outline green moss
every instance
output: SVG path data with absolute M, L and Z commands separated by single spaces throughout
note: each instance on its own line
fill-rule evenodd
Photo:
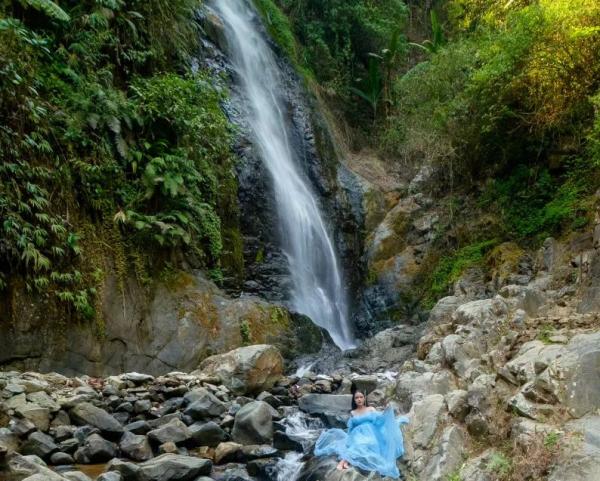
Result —
M 255 5 L 263 17 L 268 31 L 272 38 L 281 48 L 292 62 L 298 66 L 298 57 L 296 43 L 289 20 L 276 4 L 273 0 L 254 0 Z
M 437 300 L 447 294 L 452 284 L 459 279 L 462 273 L 467 269 L 483 263 L 486 252 L 498 244 L 498 240 L 493 239 L 466 246 L 460 249 L 454 253 L 440 258 L 426 284 L 427 285 L 423 303 L 425 307 L 430 308 L 434 305 Z

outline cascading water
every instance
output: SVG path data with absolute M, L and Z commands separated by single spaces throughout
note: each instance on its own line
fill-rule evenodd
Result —
M 273 53 L 257 26 L 257 13 L 246 0 L 214 0 L 211 6 L 223 21 L 230 57 L 249 105 L 250 117 L 248 121 L 254 141 L 264 163 L 272 178 L 281 228 L 283 247 L 288 261 L 292 283 L 292 307 L 299 312 L 308 316 L 318 325 L 326 329 L 340 349 L 355 347 L 348 320 L 348 305 L 335 250 L 321 213 L 307 180 L 298 168 L 297 156 L 291 147 L 289 139 L 290 122 L 284 117 L 285 105 L 280 71 Z

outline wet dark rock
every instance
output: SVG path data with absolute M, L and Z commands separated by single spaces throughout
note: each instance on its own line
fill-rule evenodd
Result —
M 249 475 L 256 478 L 267 481 L 277 481 L 277 470 L 276 465 L 279 459 L 257 459 L 249 461 L 246 465 L 246 468 Z
M 273 435 L 273 447 L 280 450 L 285 450 L 302 452 L 303 450 L 302 445 L 298 442 L 292 439 L 283 431 L 275 431 Z

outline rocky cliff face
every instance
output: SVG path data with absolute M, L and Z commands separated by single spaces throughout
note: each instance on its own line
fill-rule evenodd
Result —
M 61 324 L 47 316 L 42 305 L 35 299 L 21 297 L 14 299 L 13 309 L 19 307 L 13 322 L 0 324 L 0 364 L 27 370 L 56 371 L 73 375 L 85 374 L 98 375 L 116 374 L 132 370 L 156 375 L 175 370 L 194 370 L 207 355 L 227 351 L 242 344 L 268 342 L 279 346 L 288 359 L 304 349 L 315 352 L 319 350 L 322 340 L 321 332 L 307 319 L 300 316 L 293 316 L 285 309 L 255 298 L 232 299 L 199 273 L 171 273 L 165 280 L 157 283 L 151 292 L 144 291 L 135 280 L 129 279 L 121 291 L 115 278 L 107 278 L 101 305 L 103 325 L 85 323 L 70 325 Z M 3 306 L 3 315 L 10 319 L 10 306 Z
M 238 128 L 236 151 L 240 160 L 237 169 L 239 183 L 240 225 L 244 243 L 244 281 L 240 284 L 236 278 L 227 278 L 226 286 L 229 291 L 237 294 L 243 292 L 258 295 L 268 300 L 281 301 L 289 297 L 287 261 L 281 249 L 279 226 L 269 173 L 251 141 L 250 130 L 246 124 L 248 104 L 236 78 L 236 74 L 226 54 L 226 42 L 219 19 L 209 9 L 199 12 L 199 20 L 207 34 L 203 41 L 203 50 L 198 63 L 210 69 L 217 76 L 224 76 L 226 85 L 230 92 L 230 100 L 224 107 L 230 119 Z M 332 233 L 341 258 L 351 296 L 359 288 L 364 273 L 356 261 L 361 258 L 363 246 L 362 223 L 363 210 L 361 202 L 362 188 L 357 177 L 341 164 L 326 121 L 322 115 L 316 98 L 310 92 L 283 55 L 278 55 L 277 59 L 284 86 L 287 119 L 291 128 L 290 144 L 301 164 L 300 168 L 309 180 Z M 278 51 L 277 45 L 271 43 L 273 50 Z M 267 35 L 262 26 L 256 25 L 259 29 Z

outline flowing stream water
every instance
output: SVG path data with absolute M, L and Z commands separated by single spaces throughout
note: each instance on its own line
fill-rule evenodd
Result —
M 224 24 L 229 56 L 249 107 L 248 123 L 255 144 L 266 167 L 272 178 L 282 237 L 282 246 L 287 258 L 292 282 L 291 303 L 295 310 L 310 317 L 316 324 L 326 329 L 338 347 L 344 350 L 355 346 L 349 323 L 347 296 L 342 279 L 342 274 L 331 237 L 307 178 L 299 168 L 298 156 L 290 144 L 291 123 L 285 114 L 286 107 L 280 69 L 272 51 L 259 27 L 258 14 L 247 0 L 213 0 L 212 7 Z

